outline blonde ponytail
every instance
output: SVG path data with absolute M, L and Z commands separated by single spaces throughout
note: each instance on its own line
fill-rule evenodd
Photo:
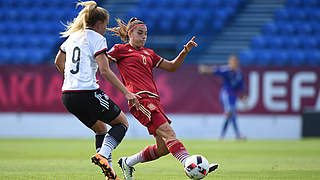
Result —
M 100 7 L 97 7 L 97 3 L 95 1 L 91 1 L 81 2 L 81 1 L 76 4 L 76 7 L 81 6 L 85 7 L 81 10 L 76 18 L 74 18 L 73 22 L 67 22 L 66 29 L 65 31 L 60 33 L 62 38 L 63 37 L 67 37 L 73 33 L 79 31 L 79 30 L 83 31 L 86 27 L 95 25 L 97 21 L 102 21 L 103 23 L 106 19 L 108 23 L 109 21 L 109 13 L 104 9 Z

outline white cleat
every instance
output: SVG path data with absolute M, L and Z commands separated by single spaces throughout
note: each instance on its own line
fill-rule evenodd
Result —
M 211 164 L 210 163 L 209 168 L 208 174 L 214 171 L 218 168 L 218 164 Z
M 127 157 L 121 157 L 118 162 L 119 165 L 123 172 L 124 178 L 126 180 L 134 180 L 132 174 L 135 169 L 132 167 L 126 164 L 126 161 Z

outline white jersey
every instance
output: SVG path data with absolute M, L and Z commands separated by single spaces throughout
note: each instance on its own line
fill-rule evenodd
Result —
M 94 90 L 100 88 L 96 81 L 96 74 L 98 67 L 95 57 L 100 54 L 105 52 L 107 49 L 106 39 L 100 34 L 95 31 L 90 29 L 85 30 L 76 32 L 70 35 L 66 41 L 60 46 L 60 50 L 66 54 L 66 59 L 64 73 L 64 82 L 62 87 L 62 91 L 75 90 Z

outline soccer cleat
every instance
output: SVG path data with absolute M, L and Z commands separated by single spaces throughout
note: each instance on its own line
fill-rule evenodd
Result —
M 214 171 L 218 168 L 218 164 L 209 164 L 209 169 L 208 174 Z
M 106 176 L 106 180 L 122 180 L 120 178 L 116 177 L 116 179 L 110 179 L 107 177 Z
M 111 180 L 115 180 L 117 178 L 115 173 L 111 167 L 110 166 L 106 158 L 105 158 L 99 154 L 98 153 L 94 155 L 91 159 L 93 163 L 99 166 L 102 170 L 102 171 L 106 177 L 106 179 Z
M 134 180 L 132 174 L 135 169 L 132 167 L 126 164 L 126 159 L 128 158 L 124 157 L 121 157 L 118 162 L 119 165 L 123 172 L 124 178 L 126 180 Z

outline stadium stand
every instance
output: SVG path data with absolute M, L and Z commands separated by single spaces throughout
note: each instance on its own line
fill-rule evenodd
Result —
M 175 56 L 182 46 L 192 35 L 196 35 L 199 45 L 188 58 L 193 59 L 190 63 L 203 63 L 214 64 L 225 63 L 230 54 L 238 54 L 244 65 L 276 66 L 295 65 L 320 65 L 320 0 L 192 0 L 109 0 L 97 2 L 110 11 L 110 26 L 116 26 L 114 18 L 120 18 L 126 20 L 134 16 L 142 19 L 148 26 L 148 36 L 147 46 L 158 50 L 161 55 L 169 58 Z M 65 23 L 73 18 L 80 9 L 74 10 L 75 2 L 71 0 L 52 0 L 48 1 L 40 0 L 0 0 L 0 64 L 42 64 L 53 58 L 58 46 L 64 40 L 59 38 L 59 34 L 64 28 L 61 22 Z M 119 43 L 120 39 L 107 34 L 108 46 Z
M 137 7 L 132 9 L 128 12 L 126 17 L 137 17 L 143 20 L 147 24 L 150 37 L 147 46 L 159 49 L 172 48 L 179 52 L 184 44 L 191 36 L 196 35 L 197 37 L 197 42 L 202 45 L 193 50 L 191 58 L 195 60 L 191 62 L 196 63 L 200 56 L 212 42 L 212 38 L 221 32 L 221 31 L 230 21 L 236 14 L 241 7 L 245 4 L 247 0 L 197 0 L 193 1 L 185 0 L 159 0 L 155 1 L 149 0 L 139 0 Z
M 75 5 L 73 1 L 57 0 L 43 1 L 45 0 L 0 0 L 0 36 L 1 34 L 0 43 L 0 64 L 38 64 L 45 63 L 53 53 L 53 51 L 56 52 L 57 45 L 61 40 L 59 40 L 59 34 L 64 28 L 61 22 L 65 23 L 77 13 L 73 10 Z
M 261 35 L 253 38 L 251 42 L 251 48 L 240 53 L 240 58 L 244 65 L 278 66 L 293 65 L 291 66 L 310 65 L 320 65 L 320 0 L 287 0 L 284 8 L 278 9 L 274 14 L 275 17 L 273 22 L 266 23 L 263 27 Z

